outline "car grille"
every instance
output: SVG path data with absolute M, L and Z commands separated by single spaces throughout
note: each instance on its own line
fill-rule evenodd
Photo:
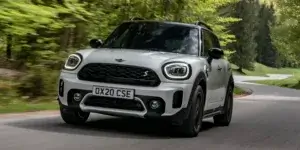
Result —
M 78 78 L 81 80 L 97 82 L 111 83 L 120 84 L 136 85 L 141 86 L 153 86 L 151 87 L 157 86 L 161 83 L 160 82 L 159 78 L 155 72 L 150 69 L 141 67 L 115 64 L 92 63 L 91 63 L 86 65 L 80 70 L 78 74 Z M 147 75 L 144 74 L 147 73 Z
M 140 102 L 133 100 L 120 99 L 114 98 L 108 98 L 104 97 L 92 96 L 93 97 L 89 97 L 84 103 L 85 105 L 90 106 L 99 107 L 108 108 L 121 109 L 125 110 L 140 111 L 144 111 L 144 107 L 143 106 Z

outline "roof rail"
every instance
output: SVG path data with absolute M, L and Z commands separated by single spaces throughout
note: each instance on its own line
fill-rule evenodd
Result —
M 138 17 L 134 17 L 130 19 L 131 21 L 136 20 L 146 20 L 144 18 Z
M 210 27 L 210 26 L 205 23 L 201 21 L 199 21 L 195 24 L 198 25 L 203 26 L 212 31 L 214 30 Z

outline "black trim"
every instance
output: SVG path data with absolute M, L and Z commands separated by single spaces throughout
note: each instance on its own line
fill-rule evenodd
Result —
M 138 17 L 134 17 L 130 19 L 131 21 L 138 20 L 146 20 L 144 18 Z
M 188 114 L 189 110 L 188 108 L 184 108 L 182 109 L 178 112 L 175 114 L 171 116 L 164 116 L 158 115 L 151 113 L 147 113 L 144 117 L 147 119 L 153 119 L 157 120 L 166 121 L 168 123 L 170 123 L 174 125 L 181 125 L 183 122 L 186 115 Z
M 204 118 L 209 118 L 214 116 L 217 115 L 224 113 L 224 109 L 222 108 L 225 108 L 221 106 L 213 109 L 212 109 L 204 111 Z M 220 113 L 215 113 L 218 112 Z
M 93 92 L 90 90 L 75 89 L 71 89 L 68 91 L 67 98 L 68 106 L 72 106 L 79 107 L 79 103 L 81 102 L 74 101 L 72 98 L 74 97 L 72 95 L 75 93 L 80 93 L 82 95 L 82 99 L 86 94 L 91 93 Z
M 79 64 L 78 64 L 76 68 L 72 69 L 67 69 L 65 68 L 65 64 L 64 64 L 62 69 L 65 70 L 69 71 L 73 71 L 77 69 L 81 64 L 83 62 L 83 58 L 82 54 L 81 54 L 77 52 L 72 54 L 75 54 L 79 56 L 81 60 Z M 67 59 L 65 63 L 67 62 L 70 55 L 73 55 L 71 54 L 70 54 Z
M 213 29 L 208 25 L 202 21 L 199 21 L 195 24 L 198 25 L 203 28 L 205 28 L 213 32 Z
M 173 98 L 172 108 L 180 108 L 182 106 L 183 98 L 183 91 L 176 91 L 175 93 L 174 91 Z
M 139 86 L 152 87 L 156 87 L 160 85 L 161 83 L 161 81 L 159 77 L 155 71 L 153 69 L 141 66 L 129 65 L 121 64 L 115 63 L 117 64 L 111 63 L 91 63 L 84 65 L 77 74 L 77 76 L 79 80 L 88 81 L 107 83 L 118 84 L 130 85 Z M 86 77 L 84 77 L 86 68 L 93 67 L 98 67 L 99 65 L 108 66 L 124 67 L 128 69 L 129 67 L 130 71 L 129 72 L 131 73 L 139 69 L 139 71 L 144 70 L 142 71 L 147 71 L 152 74 L 151 75 L 142 79 L 139 77 L 129 76 L 131 77 L 118 77 L 110 75 L 106 75 L 99 80 L 98 78 L 91 78 L 90 76 Z
M 61 79 L 60 78 L 58 87 L 59 89 L 58 90 L 59 96 L 64 97 L 64 81 L 65 80 Z
M 57 100 L 59 104 L 59 105 L 61 108 L 65 108 L 69 110 L 78 110 L 76 111 L 81 110 L 79 106 L 73 105 L 69 106 L 62 104 L 59 98 L 57 98 Z
M 185 62 L 179 61 L 173 61 L 171 62 L 166 63 L 162 66 L 161 70 L 162 68 L 162 72 L 165 77 L 166 78 L 170 80 L 176 80 L 180 81 L 183 80 L 187 80 L 191 77 L 192 73 L 192 69 L 191 65 Z M 188 65 L 189 71 L 189 73 L 187 77 L 186 78 L 178 79 L 174 79 L 167 76 L 164 70 L 165 66 L 169 64 L 173 64 L 171 63 L 183 63 L 187 65 Z
M 114 98 L 106 97 L 94 96 L 90 96 L 92 97 L 88 97 L 84 103 L 87 106 L 101 107 L 105 108 L 114 109 L 128 110 L 133 111 L 144 111 L 145 109 L 141 103 L 140 101 L 130 100 L 126 99 Z
M 204 73 L 200 71 L 194 83 L 192 90 L 190 94 L 189 103 L 188 101 L 188 106 L 186 108 L 182 108 L 180 111 L 175 114 L 171 116 L 167 116 L 155 115 L 151 113 L 147 113 L 145 116 L 145 118 L 150 119 L 155 119 L 165 121 L 174 125 L 182 125 L 183 121 L 186 120 L 189 115 L 191 107 L 192 97 L 193 99 L 193 93 L 198 85 L 199 85 L 202 80 L 206 81 L 206 77 Z
M 165 108 L 166 104 L 165 102 L 162 98 L 158 97 L 150 96 L 140 95 L 136 95 L 134 96 L 140 98 L 146 107 L 147 109 L 147 114 L 146 112 L 145 116 L 160 117 L 164 112 L 165 114 Z M 148 105 L 151 100 L 155 100 L 154 99 L 160 100 L 161 104 L 162 102 L 162 107 L 158 110 L 153 110 L 148 106 L 150 105 Z
M 187 119 L 189 115 L 191 107 L 192 100 L 193 98 L 193 94 L 195 90 L 200 83 L 200 82 L 204 80 L 205 83 L 206 81 L 206 77 L 204 72 L 199 72 L 196 79 L 195 79 L 193 87 L 191 91 L 188 103 L 187 112 L 184 117 L 183 119 Z M 206 96 L 206 93 L 205 94 Z M 206 99 L 205 100 L 206 102 Z

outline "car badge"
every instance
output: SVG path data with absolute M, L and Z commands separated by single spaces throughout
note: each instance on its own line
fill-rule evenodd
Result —
M 115 59 L 115 61 L 120 62 L 126 61 L 122 59 Z
M 148 76 L 148 72 L 150 71 L 145 71 L 143 75 L 143 77 L 144 77 Z

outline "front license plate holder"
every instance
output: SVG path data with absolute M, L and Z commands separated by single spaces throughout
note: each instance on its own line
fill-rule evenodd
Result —
M 93 86 L 93 92 L 92 92 L 94 96 L 108 97 L 112 98 L 127 99 L 132 100 L 134 99 L 135 91 L 134 89 L 119 88 L 113 87 L 97 86 Z

